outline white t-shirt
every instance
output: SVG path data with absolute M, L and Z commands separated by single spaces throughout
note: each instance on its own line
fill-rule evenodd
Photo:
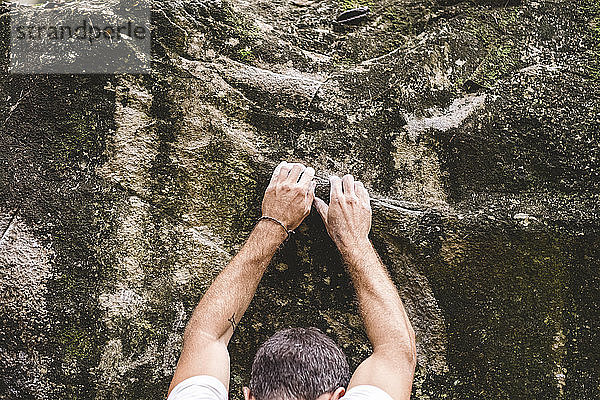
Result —
M 177 385 L 171 392 L 167 400 L 228 400 L 228 395 L 225 386 L 217 378 L 206 375 L 189 377 Z M 386 392 L 377 387 L 369 385 L 359 385 L 350 389 L 340 400 L 394 400 Z

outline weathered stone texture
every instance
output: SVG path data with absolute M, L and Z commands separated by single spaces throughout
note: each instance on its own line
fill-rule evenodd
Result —
M 53 76 L 0 74 L 0 399 L 162 398 L 176 363 L 185 322 L 205 289 L 240 246 L 259 215 L 260 200 L 272 168 L 281 159 L 306 162 L 317 170 L 319 195 L 327 198 L 325 176 L 350 172 L 366 183 L 373 196 L 374 220 L 372 238 L 401 293 L 417 332 L 419 363 L 413 394 L 416 399 L 463 398 L 592 399 L 600 397 L 600 255 L 599 206 L 600 198 L 600 3 L 595 0 L 563 1 L 442 1 L 426 0 L 196 1 L 153 2 L 153 74 L 145 76 Z M 370 352 L 349 278 L 317 215 L 313 212 L 287 245 L 278 252 L 232 342 L 232 398 L 239 398 L 257 345 L 276 330 L 287 326 L 314 325 L 334 336 L 355 366 Z M 339 12 L 357 5 L 369 5 L 371 16 L 356 27 L 332 24 Z M 0 65 L 7 66 L 7 7 L 0 5 Z

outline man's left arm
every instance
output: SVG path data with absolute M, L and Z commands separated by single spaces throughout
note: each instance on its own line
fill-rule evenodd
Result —
M 230 262 L 217 277 L 206 292 L 195 309 L 185 330 L 183 348 L 169 389 L 169 393 L 177 384 L 190 377 L 200 375 L 209 375 L 215 377 L 228 388 L 229 382 L 229 354 L 227 348 L 236 326 L 240 321 L 250 302 L 266 269 L 277 249 L 287 237 L 287 232 L 276 221 L 262 218 L 255 227 L 240 251 Z M 314 170 L 301 165 L 283 162 L 276 167 L 264 197 L 262 205 L 262 215 L 273 218 L 282 223 L 289 230 L 295 229 L 309 213 L 314 196 Z

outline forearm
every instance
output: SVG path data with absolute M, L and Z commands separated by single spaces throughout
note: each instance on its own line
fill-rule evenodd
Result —
M 356 292 L 361 313 L 367 334 L 375 350 L 391 345 L 395 349 L 403 349 L 409 355 L 414 353 L 415 343 L 414 332 L 396 288 L 389 276 L 388 272 L 370 242 L 366 240 L 348 249 L 341 249 L 342 255 L 348 267 Z
M 227 343 L 233 334 L 234 328 L 240 321 L 249 304 L 266 269 L 278 247 L 286 237 L 286 233 L 278 226 L 270 221 L 261 220 L 256 226 L 240 251 L 221 272 L 204 295 L 194 311 L 185 332 L 185 341 L 192 341 L 196 338 L 209 338 Z

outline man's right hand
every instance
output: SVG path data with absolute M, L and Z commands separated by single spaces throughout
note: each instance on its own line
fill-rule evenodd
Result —
M 341 179 L 336 176 L 330 176 L 330 205 L 326 204 L 322 199 L 315 197 L 314 204 L 322 218 L 329 234 L 332 239 L 343 254 L 351 250 L 370 244 L 368 236 L 371 226 L 372 214 L 369 195 L 363 184 L 359 181 L 355 181 L 352 175 L 346 175 Z

